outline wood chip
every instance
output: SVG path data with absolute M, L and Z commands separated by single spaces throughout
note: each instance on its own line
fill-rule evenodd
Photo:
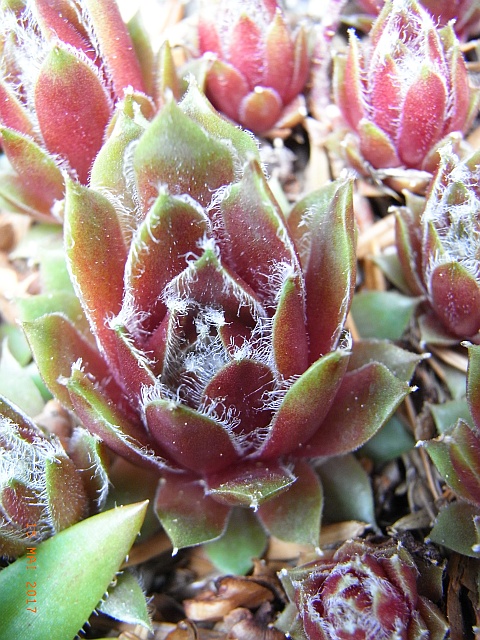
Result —
M 210 621 L 219 620 L 238 607 L 257 608 L 263 603 L 274 599 L 274 593 L 268 588 L 258 583 L 253 578 L 228 576 L 216 582 L 216 590 L 208 590 L 200 594 L 197 598 L 184 601 L 184 608 L 189 619 L 196 621 Z
M 468 363 L 468 357 L 462 354 L 455 350 L 448 348 L 434 347 L 430 345 L 430 350 L 434 355 L 445 363 L 458 370 L 463 373 L 467 373 Z

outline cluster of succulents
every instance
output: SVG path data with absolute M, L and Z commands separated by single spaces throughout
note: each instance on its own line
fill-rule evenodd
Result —
M 53 258 L 49 287 L 19 304 L 23 329 L 43 381 L 77 426 L 66 447 L 6 398 L 0 398 L 0 556 L 19 557 L 31 544 L 28 528 L 35 521 L 35 545 L 53 535 L 52 541 L 105 507 L 110 464 L 121 457 L 138 468 L 139 486 L 148 473 L 156 482 L 153 511 L 176 549 L 227 539 L 242 555 L 242 540 L 258 534 L 319 549 L 323 507 L 335 476 L 330 465 L 349 470 L 345 482 L 370 481 L 352 453 L 375 442 L 410 392 L 414 368 L 423 358 L 416 346 L 469 348 L 465 415 L 418 444 L 429 453 L 439 480 L 451 492 L 430 533 L 430 540 L 471 558 L 480 558 L 480 192 L 480 155 L 464 138 L 478 114 L 480 93 L 471 82 L 460 42 L 480 25 L 478 2 L 435 3 L 412 0 L 361 1 L 355 5 L 373 16 L 369 33 L 349 33 L 349 43 L 335 56 L 330 88 L 335 107 L 315 117 L 333 134 L 325 140 L 335 178 L 289 201 L 262 164 L 259 138 L 285 137 L 305 118 L 322 45 L 314 39 L 330 38 L 328 11 L 337 16 L 345 3 L 330 0 L 321 26 L 292 21 L 276 0 L 221 1 L 202 4 L 193 41 L 184 42 L 183 56 L 173 56 L 167 42 L 156 55 L 137 21 L 126 25 L 114 0 L 5 0 L 0 5 L 0 206 L 50 224 L 62 235 L 62 250 Z M 361 539 L 346 543 L 327 557 L 280 574 L 291 604 L 279 626 L 297 639 L 373 638 L 446 638 L 449 624 L 442 612 L 442 568 L 435 572 L 435 586 L 424 587 L 432 575 L 396 540 L 379 544 Z M 402 345 L 386 339 L 362 340 L 354 329 L 356 288 L 363 274 L 357 267 L 356 186 L 359 182 L 373 187 L 385 198 L 396 196 L 393 269 L 384 269 L 397 288 L 417 301 Z M 145 506 L 138 507 L 128 538 L 140 525 Z M 373 511 L 368 524 L 379 533 Z M 467 538 L 454 533 L 466 526 Z
M 205 88 L 207 97 L 218 110 L 255 133 L 265 133 L 286 116 L 285 112 L 303 91 L 309 76 L 310 58 L 306 31 L 301 25 L 295 34 L 291 33 L 285 16 L 275 1 L 234 3 L 225 1 L 219 7 L 214 5 L 210 11 L 204 11 L 200 17 L 198 32 L 198 42 L 200 53 L 208 55 L 211 60 L 206 75 Z

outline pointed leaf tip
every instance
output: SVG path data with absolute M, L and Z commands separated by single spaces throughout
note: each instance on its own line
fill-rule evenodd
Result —
M 0 614 L 3 638 L 20 638 L 27 637 L 31 640 L 64 640 L 75 636 L 98 604 L 129 551 L 142 525 L 149 501 L 119 507 L 92 517 L 65 530 L 35 547 L 29 554 L 34 557 L 34 563 L 27 563 L 23 556 L 0 572 L 0 590 L 2 597 L 0 604 Z M 35 595 L 28 597 L 23 611 L 19 612 L 19 603 L 26 601 L 26 583 L 28 592 Z M 27 571 L 33 565 L 35 570 Z

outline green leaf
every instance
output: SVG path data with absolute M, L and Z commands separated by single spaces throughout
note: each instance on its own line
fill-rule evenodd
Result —
M 393 340 L 399 340 L 407 328 L 413 314 L 421 299 L 408 297 L 394 291 L 364 291 L 354 295 L 351 310 L 355 324 L 362 338 L 373 338 Z
M 415 440 L 405 427 L 402 421 L 394 414 L 376 434 L 359 451 L 359 455 L 368 457 L 377 463 L 383 463 L 394 459 L 411 450 L 415 445 Z
M 58 291 L 58 292 L 47 294 L 42 294 L 20 299 L 17 302 L 21 322 L 31 322 L 48 314 L 57 313 L 61 313 L 66 316 L 79 331 L 85 334 L 88 332 L 88 325 L 80 304 L 78 298 L 72 293 Z
M 194 82 L 191 82 L 187 92 L 179 106 L 183 112 L 200 125 L 210 135 L 215 139 L 228 145 L 232 145 L 237 161 L 240 166 L 244 165 L 248 160 L 254 158 L 260 160 L 257 144 L 253 136 L 249 136 L 247 132 L 218 115 L 204 95 L 198 88 Z
M 359 340 L 354 343 L 351 357 L 349 361 L 348 370 L 358 369 L 362 366 L 371 362 L 378 362 L 384 365 L 398 378 L 406 382 L 410 381 L 418 363 L 425 358 L 425 354 L 420 355 L 403 349 L 393 344 L 387 340 Z
M 7 340 L 8 348 L 13 356 L 22 367 L 24 367 L 32 360 L 32 355 L 26 338 L 19 326 L 2 323 L 0 326 L 0 342 L 4 342 L 5 338 Z
M 444 433 L 451 428 L 457 421 L 460 418 L 473 427 L 473 421 L 466 398 L 465 398 L 448 401 L 439 405 L 431 405 L 430 409 L 434 419 L 437 430 L 440 434 Z
M 131 98 L 127 97 L 115 114 L 116 119 L 113 131 L 100 150 L 92 166 L 90 181 L 90 186 L 96 190 L 111 194 L 112 197 L 120 198 L 125 211 L 135 212 L 134 192 L 129 188 L 126 167 L 127 162 L 126 157 L 131 144 L 138 139 L 145 129 L 125 112 L 134 100 L 130 102 Z M 133 214 L 134 222 L 137 222 Z
M 470 345 L 468 349 L 469 355 L 467 386 L 467 396 L 470 410 L 478 430 L 480 430 L 480 345 Z
M 235 159 L 231 151 L 231 142 L 228 138 L 225 142 L 212 136 L 189 117 L 172 101 L 166 104 L 159 112 L 141 137 L 134 153 L 133 162 L 141 204 L 144 213 L 148 210 L 152 202 L 159 194 L 159 185 L 165 186 L 172 195 L 188 194 L 203 205 L 208 205 L 214 192 L 219 188 L 235 180 Z M 191 180 L 194 173 L 195 179 Z
M 445 382 L 452 397 L 454 399 L 458 400 L 464 398 L 466 389 L 466 374 L 458 369 L 445 363 L 442 363 L 442 368 L 445 378 Z
M 223 572 L 240 575 L 244 575 L 251 569 L 253 559 L 261 556 L 265 549 L 267 542 L 267 537 L 253 512 L 249 509 L 237 508 L 232 511 L 226 531 L 220 539 L 206 545 L 205 550 L 211 561 Z
M 143 591 L 135 577 L 130 572 L 126 571 L 117 577 L 116 582 L 113 587 L 109 588 L 107 596 L 100 603 L 98 610 L 107 615 L 126 624 L 140 625 L 152 631 L 152 628 L 148 613 L 146 600 Z
M 4 340 L 1 351 L 0 366 L 0 394 L 8 398 L 22 409 L 28 416 L 33 417 L 40 413 L 45 405 L 40 392 L 31 377 L 29 372 L 20 366 L 18 362 L 13 356 L 10 351 L 6 340 Z
M 67 267 L 65 253 L 62 248 L 57 250 L 53 249 L 44 252 L 40 257 L 40 267 L 42 283 L 42 292 L 61 292 L 74 294 L 74 290 Z
M 372 489 L 369 477 L 357 459 L 353 455 L 348 455 L 334 458 L 323 463 L 318 469 L 324 490 L 324 519 L 330 522 L 339 522 L 347 520 L 358 520 L 375 525 L 374 505 Z
M 232 467 L 212 475 L 208 478 L 207 493 L 212 496 L 218 501 L 231 506 L 249 506 L 255 509 L 263 502 L 286 490 L 296 480 L 288 468 L 275 463 L 256 462 L 250 463 L 246 462 L 236 467 Z
M 30 552 L 30 558 L 23 556 L 0 572 L 0 613 L 2 638 L 28 638 L 32 640 L 69 640 L 75 637 L 101 599 L 129 551 L 141 527 L 147 506 L 145 502 L 125 506 L 91 517 L 61 532 L 35 547 L 35 552 Z
M 441 510 L 431 531 L 428 540 L 437 544 L 439 544 L 468 557 L 480 558 L 480 549 L 478 549 L 479 539 L 476 523 L 480 515 L 479 508 L 459 500 L 450 504 Z
M 10 255 L 11 259 L 26 259 L 35 264 L 39 263 L 45 254 L 54 251 L 62 251 L 62 244 L 63 244 L 61 227 L 57 224 L 51 224 L 43 223 L 32 226 L 18 244 Z
M 404 273 L 397 253 L 385 253 L 373 257 L 372 261 L 377 265 L 392 284 L 403 293 L 408 294 L 409 292 L 409 287 L 406 281 Z
M 279 539 L 300 544 L 311 544 L 318 547 L 323 504 L 323 490 L 318 476 L 312 469 L 308 463 L 303 461 L 297 461 L 293 472 L 297 478 L 293 485 L 279 496 L 266 502 L 259 507 L 258 516 L 268 531 Z

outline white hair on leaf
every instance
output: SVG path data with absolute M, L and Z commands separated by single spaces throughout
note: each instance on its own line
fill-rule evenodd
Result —
M 432 191 L 427 201 L 422 217 L 425 235 L 428 231 L 428 225 L 432 224 L 439 238 L 441 250 L 430 257 L 426 269 L 426 281 L 430 280 L 432 273 L 437 266 L 457 261 L 480 285 L 480 192 L 479 188 L 480 174 L 479 166 L 472 172 L 466 164 L 460 160 L 453 151 L 451 143 L 439 150 L 441 158 L 441 165 L 445 170 L 441 170 L 434 183 Z M 449 200 L 454 189 L 458 186 L 462 193 L 463 201 L 453 204 Z

